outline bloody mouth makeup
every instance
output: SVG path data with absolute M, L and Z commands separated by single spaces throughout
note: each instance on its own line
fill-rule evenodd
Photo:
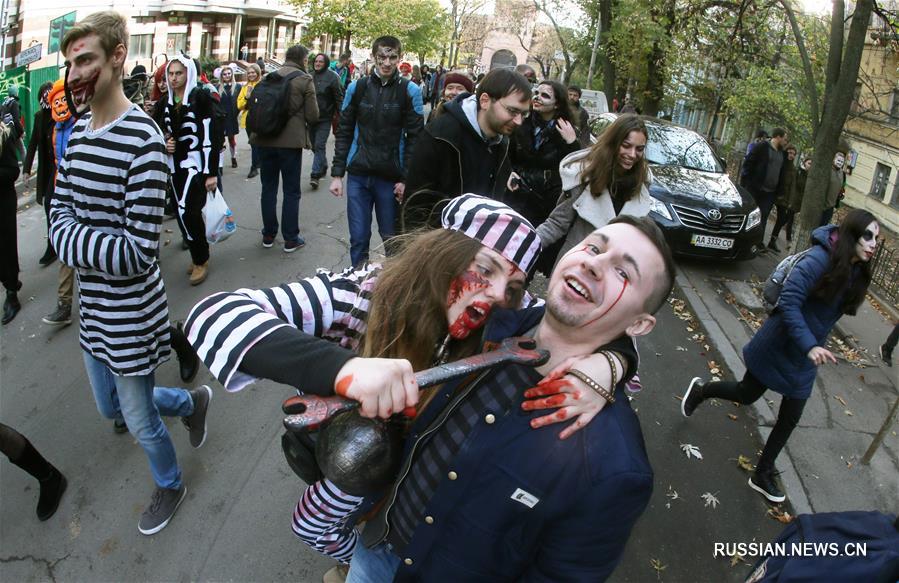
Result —
M 456 339 L 463 339 L 468 337 L 472 331 L 477 329 L 484 325 L 490 312 L 492 305 L 487 302 L 479 300 L 470 303 L 464 307 L 459 315 L 450 323 L 449 330 L 450 336 Z M 473 271 L 466 271 L 457 277 L 451 282 L 447 304 L 449 310 L 466 296 L 472 296 L 483 290 L 487 289 L 491 285 L 489 281 L 481 275 Z
M 72 98 L 74 104 L 79 111 L 84 107 L 88 105 L 95 95 L 96 87 L 100 74 L 100 70 L 96 69 L 85 78 L 73 83 L 69 82 L 69 88 Z

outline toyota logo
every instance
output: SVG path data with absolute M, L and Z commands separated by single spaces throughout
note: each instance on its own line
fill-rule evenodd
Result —
M 712 221 L 717 222 L 722 219 L 722 213 L 717 209 L 712 209 L 707 212 L 708 218 Z

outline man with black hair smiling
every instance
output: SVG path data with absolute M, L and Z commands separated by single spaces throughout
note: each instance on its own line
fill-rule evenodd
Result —
M 503 195 L 511 170 L 509 155 L 509 135 L 521 124 L 529 111 L 531 95 L 529 82 L 520 74 L 507 69 L 495 69 L 488 74 L 477 88 L 475 95 L 464 94 L 444 105 L 446 113 L 426 126 L 419 139 L 410 165 L 406 188 L 408 197 L 403 206 L 403 230 L 408 231 L 427 224 L 429 218 L 439 220 L 439 213 L 432 213 L 438 201 L 467 193 L 474 193 L 499 200 Z

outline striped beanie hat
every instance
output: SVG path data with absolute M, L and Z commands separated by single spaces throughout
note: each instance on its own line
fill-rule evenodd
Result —
M 540 240 L 530 222 L 508 206 L 496 200 L 472 194 L 464 194 L 449 201 L 441 215 L 443 228 L 460 232 L 497 252 L 517 266 L 525 273 L 530 275 L 541 252 Z

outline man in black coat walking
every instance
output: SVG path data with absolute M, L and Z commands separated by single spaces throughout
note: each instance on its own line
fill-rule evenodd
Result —
M 788 136 L 785 130 L 781 128 L 775 128 L 771 133 L 771 138 L 767 143 L 759 142 L 751 148 L 744 161 L 742 172 L 742 185 L 748 189 L 753 196 L 761 212 L 761 224 L 764 232 L 768 219 L 777 197 L 781 194 L 783 186 L 783 170 L 786 163 L 786 155 L 784 151 L 788 143 Z
M 53 138 L 54 122 L 47 97 L 53 85 L 52 81 L 42 84 L 39 90 L 39 110 L 35 113 L 31 136 L 23 165 L 24 180 L 26 184 L 30 177 L 36 153 L 38 164 L 36 183 L 36 201 L 44 207 L 47 227 L 49 231 L 49 211 L 52 194 L 52 185 L 56 170 Z M 56 258 L 56 253 L 48 239 L 45 251 L 38 263 L 42 266 L 50 265 Z

